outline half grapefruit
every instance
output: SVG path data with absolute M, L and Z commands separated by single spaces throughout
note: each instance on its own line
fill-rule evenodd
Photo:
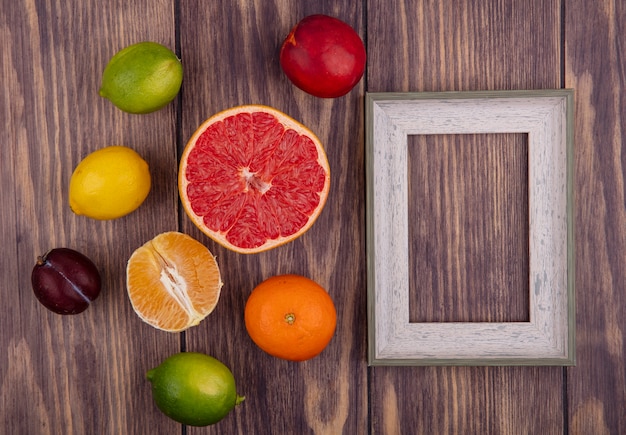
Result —
M 204 122 L 191 137 L 182 154 L 179 173 L 179 194 L 186 213 L 199 229 L 218 243 L 236 252 L 248 254 L 262 252 L 292 241 L 302 235 L 312 226 L 324 207 L 330 187 L 330 168 L 323 146 L 315 134 L 302 124 L 274 108 L 258 105 L 245 105 L 231 108 L 216 114 Z

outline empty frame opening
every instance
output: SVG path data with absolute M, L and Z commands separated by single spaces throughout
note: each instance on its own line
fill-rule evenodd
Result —
M 415 323 L 454 322 L 529 322 L 529 268 L 528 135 L 520 133 L 504 134 L 408 135 L 408 148 L 409 296 L 409 321 Z

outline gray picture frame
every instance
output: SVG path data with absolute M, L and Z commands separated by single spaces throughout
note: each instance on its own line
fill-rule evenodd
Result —
M 417 93 L 367 93 L 365 98 L 366 132 L 366 214 L 368 301 L 368 365 L 575 365 L 575 328 L 573 175 L 574 169 L 573 108 L 574 91 L 570 89 L 550 90 L 486 91 Z M 524 133 L 528 135 L 529 249 L 529 322 L 475 322 L 416 323 L 409 321 L 408 243 L 407 140 L 409 135 L 477 134 L 476 133 Z

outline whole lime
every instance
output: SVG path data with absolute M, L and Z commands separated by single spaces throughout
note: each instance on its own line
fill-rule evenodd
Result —
M 151 178 L 147 162 L 134 150 L 124 146 L 115 145 L 102 148 L 87 155 L 76 167 L 70 179 L 69 190 L 69 204 L 74 213 L 95 219 L 102 220 L 116 219 L 130 213 L 138 208 L 147 197 L 151 188 Z
M 103 97 L 108 99 L 118 108 L 129 113 L 142 114 L 150 113 L 162 108 L 174 99 L 178 93 L 182 84 L 183 72 L 181 61 L 177 57 L 170 49 L 160 44 L 149 41 L 143 41 L 126 47 L 115 54 L 104 69 L 101 88 L 98 93 Z
M 151 382 L 153 398 L 158 408 L 167 416 L 180 423 L 193 426 L 205 426 L 217 423 L 225 417 L 234 407 L 243 401 L 245 397 L 237 396 L 234 377 L 230 369 L 218 360 L 205 354 L 193 352 L 183 352 L 172 355 L 155 368 L 148 371 L 145 377 Z

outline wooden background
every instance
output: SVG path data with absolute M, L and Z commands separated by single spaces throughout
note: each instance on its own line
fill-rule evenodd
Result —
M 364 434 L 626 434 L 626 157 L 625 38 L 626 4 L 618 0 L 456 0 L 268 1 L 116 0 L 0 0 L 0 124 L 2 140 L 0 205 L 0 434 Z M 577 367 L 366 367 L 366 282 L 364 162 L 364 92 L 381 92 L 575 88 Z M 412 192 L 426 205 L 420 214 L 420 240 L 430 244 L 438 280 L 431 293 L 423 293 L 425 279 L 417 272 L 411 317 L 431 321 L 467 320 L 513 320 L 526 317 L 527 229 L 524 222 L 527 164 L 523 138 L 507 137 L 418 139 L 412 158 Z M 247 256 L 227 252 L 197 231 L 183 213 L 177 199 L 177 163 L 184 144 L 201 121 L 220 110 L 248 102 L 274 106 L 309 126 L 326 145 L 332 172 L 332 187 L 326 208 L 313 228 L 296 242 L 263 254 Z M 167 334 L 142 323 L 132 310 L 125 292 L 125 264 L 133 249 L 166 230 L 181 230 L 203 241 L 217 256 L 226 282 L 218 309 L 200 325 L 182 334 Z M 299 364 L 273 359 L 254 346 L 243 327 L 243 308 L 249 291 L 265 277 L 286 272 L 305 274 L 328 288 L 340 314 L 335 338 L 319 358 Z M 331 14 L 351 24 L 367 42 L 368 64 L 364 78 L 348 96 L 333 100 L 316 99 L 291 86 L 278 65 L 278 47 L 293 24 L 312 12 Z M 206 428 L 181 427 L 160 413 L 153 404 L 145 372 L 180 349 L 210 353 L 230 366 L 246 401 L 218 425 Z M 132 146 L 149 161 L 155 183 L 146 203 L 135 213 L 116 221 L 100 222 L 73 215 L 67 204 L 68 182 L 74 166 L 90 151 L 112 144 Z M 175 102 L 159 112 L 143 116 L 124 114 L 97 95 L 102 70 L 111 56 L 124 45 L 151 39 L 173 48 L 181 58 L 185 69 L 183 90 Z M 33 297 L 29 277 L 37 255 L 60 245 L 86 252 L 103 271 L 104 289 L 96 303 L 80 316 L 62 317 L 46 311 Z M 441 283 L 489 283 L 478 297 Z M 485 156 L 466 146 L 478 141 L 489 150 Z M 417 259 L 426 254 L 419 242 L 410 253 Z M 440 300 L 449 301 L 449 309 L 441 309 Z

